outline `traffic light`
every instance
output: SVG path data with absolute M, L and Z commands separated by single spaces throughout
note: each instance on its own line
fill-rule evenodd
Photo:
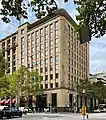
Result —
M 64 2 L 68 2 L 68 0 L 64 0 Z

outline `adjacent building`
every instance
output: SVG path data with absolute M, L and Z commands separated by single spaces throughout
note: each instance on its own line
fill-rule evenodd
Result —
M 85 79 L 89 77 L 89 43 L 80 44 L 79 36 L 78 32 L 76 32 L 75 28 L 77 24 L 75 22 L 67 12 L 63 9 L 58 9 L 53 15 L 44 17 L 44 18 L 33 23 L 32 24 L 28 23 L 24 23 L 23 25 L 19 26 L 16 32 L 5 38 L 0 41 L 1 47 L 2 45 L 3 54 L 8 63 L 6 72 L 11 74 L 23 65 L 29 68 L 30 70 L 33 69 L 39 72 L 39 74 L 43 77 L 42 86 L 44 89 L 44 93 L 46 97 L 46 103 L 52 103 L 52 106 L 56 106 L 59 108 L 68 107 L 70 104 L 72 107 L 74 102 L 77 102 L 77 107 L 80 107 L 82 104 L 82 96 L 81 96 L 77 93 L 76 84 L 76 83 L 80 83 L 80 81 Z

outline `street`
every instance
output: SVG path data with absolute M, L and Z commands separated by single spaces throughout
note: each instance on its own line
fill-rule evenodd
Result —
M 73 113 L 67 113 L 61 114 L 63 113 L 58 114 L 60 113 L 55 114 L 43 113 L 36 113 L 32 114 L 34 113 L 30 113 L 27 115 L 23 115 L 23 117 L 21 118 L 14 118 L 11 120 L 82 120 L 82 117 L 80 113 L 75 114 Z M 89 119 L 87 120 L 106 120 L 106 113 L 90 113 L 89 115 Z

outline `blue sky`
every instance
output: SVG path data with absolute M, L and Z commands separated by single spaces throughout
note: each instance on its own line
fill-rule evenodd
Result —
M 90 73 L 95 73 L 102 72 L 106 71 L 106 63 L 105 61 L 106 57 L 105 53 L 106 55 L 106 35 L 101 38 L 99 39 L 92 38 L 92 41 L 90 43 Z M 0 20 L 0 39 L 1 39 L 16 31 L 17 27 L 18 27 L 19 23 L 14 17 L 11 17 L 11 21 L 12 19 L 11 23 L 7 24 L 2 22 L 1 18 Z M 66 9 L 68 12 L 76 22 L 75 15 L 77 14 L 76 7 L 73 2 L 73 0 L 69 0 L 69 2 L 67 3 L 62 2 L 65 0 L 58 0 L 59 7 L 62 8 Z M 24 22 L 32 22 L 36 20 L 36 18 L 34 14 L 34 12 L 33 14 L 29 8 L 28 13 L 29 11 L 29 16 L 28 20 L 22 20 L 22 24 Z M 1 4 L 0 7 L 1 9 Z M 1 15 L 0 18 L 2 17 Z

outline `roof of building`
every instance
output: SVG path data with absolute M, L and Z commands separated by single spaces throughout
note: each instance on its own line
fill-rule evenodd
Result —
M 57 18 L 55 17 L 63 16 L 75 27 L 77 24 L 76 23 L 68 13 L 65 9 L 58 9 L 58 10 L 53 13 L 53 14 L 45 16 L 45 17 L 41 19 L 36 21 L 31 24 L 27 22 L 19 26 L 20 27 L 27 23 L 28 25 L 28 30 L 34 29 L 33 28 L 45 23 L 46 22 L 49 20 L 50 22 L 50 19 Z M 2 41 L 16 34 L 17 34 L 17 30 L 14 34 L 13 32 L 12 34 L 8 36 L 3 39 L 0 40 Z
M 28 25 L 28 29 L 32 29 L 34 27 L 42 24 L 48 21 L 51 21 L 49 20 L 57 17 L 62 16 L 63 16 L 75 27 L 77 24 L 76 23 L 68 13 L 65 9 L 58 9 L 58 10 L 50 15 L 48 15 L 45 17 L 41 19 L 36 21 L 36 22 L 33 23 Z

